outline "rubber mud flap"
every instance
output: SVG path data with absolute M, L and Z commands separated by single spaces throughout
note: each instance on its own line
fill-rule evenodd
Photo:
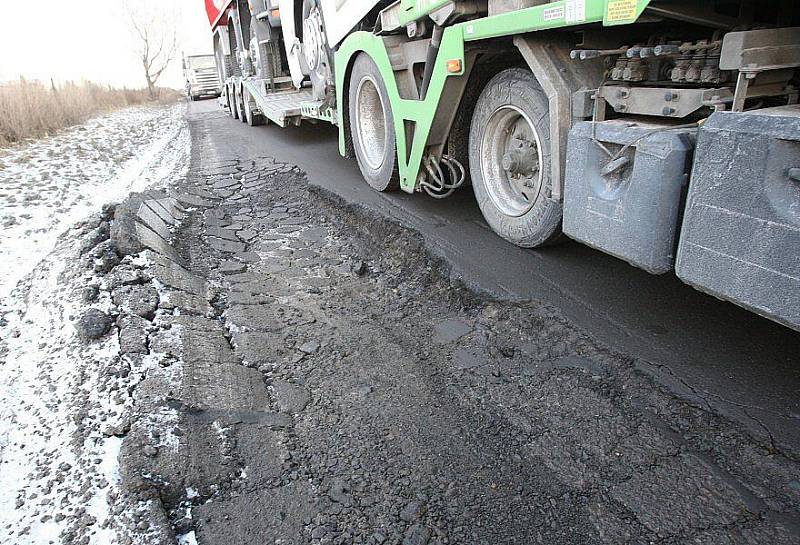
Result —
M 800 106 L 785 106 L 744 113 L 714 113 L 700 131 L 676 263 L 676 273 L 685 282 L 700 290 L 736 304 L 800 331 L 800 183 L 791 174 L 800 164 Z

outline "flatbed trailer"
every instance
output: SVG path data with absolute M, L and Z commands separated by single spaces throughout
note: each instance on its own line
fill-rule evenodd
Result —
M 355 158 L 366 181 L 377 191 L 399 190 L 443 198 L 470 184 L 486 221 L 497 234 L 520 247 L 538 248 L 569 237 L 625 260 L 653 274 L 673 273 L 694 287 L 800 330 L 800 42 L 800 7 L 787 0 L 533 0 L 250 0 L 206 0 L 220 76 L 225 83 L 221 103 L 234 117 L 253 125 L 272 122 L 282 127 L 308 122 L 328 122 L 338 126 L 340 154 Z

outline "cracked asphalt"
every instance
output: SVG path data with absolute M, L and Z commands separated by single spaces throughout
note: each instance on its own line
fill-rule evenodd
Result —
M 430 544 L 631 543 L 788 544 L 800 541 L 800 451 L 781 418 L 763 422 L 758 411 L 736 401 L 739 411 L 728 411 L 670 360 L 652 362 L 573 318 L 575 308 L 547 298 L 522 301 L 489 295 L 456 271 L 462 265 L 431 249 L 431 238 L 365 202 L 352 203 L 340 177 L 334 192 L 280 153 L 274 126 L 252 133 L 207 102 L 191 106 L 192 160 L 188 178 L 177 187 L 135 195 L 116 209 L 110 235 L 120 253 L 139 257 L 114 261 L 108 273 L 124 365 L 144 378 L 129 387 L 131 414 L 122 434 L 121 479 L 126 500 L 147 507 L 127 516 L 139 536 L 128 543 L 264 544 Z M 761 329 L 795 347 L 797 335 L 759 323 Z M 795 384 L 796 374 L 788 371 L 784 380 Z
M 401 223 L 421 234 L 430 252 L 447 263 L 450 275 L 474 290 L 508 301 L 548 301 L 573 323 L 602 342 L 633 357 L 633 365 L 679 395 L 737 421 L 756 434 L 771 435 L 778 441 L 800 449 L 800 385 L 800 334 L 727 303 L 699 293 L 672 275 L 652 276 L 617 259 L 572 241 L 543 251 L 519 249 L 498 239 L 484 222 L 469 188 L 443 201 L 401 193 L 376 193 L 364 184 L 355 161 L 339 157 L 336 128 L 323 124 L 281 129 L 273 125 L 253 128 L 224 117 L 213 101 L 190 105 L 192 117 L 218 116 L 216 147 L 230 157 L 251 156 L 268 153 L 302 169 L 311 185 L 321 187 L 369 211 Z

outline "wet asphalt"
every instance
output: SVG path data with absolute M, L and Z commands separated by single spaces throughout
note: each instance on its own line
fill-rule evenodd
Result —
M 697 291 L 679 281 L 674 275 L 652 276 L 617 259 L 572 241 L 540 251 L 516 248 L 495 236 L 484 222 L 469 187 L 448 199 L 440 202 L 420 195 L 374 193 L 363 181 L 355 161 L 339 157 L 336 128 L 323 123 L 281 129 L 273 124 L 252 128 L 222 113 L 215 99 L 189 104 L 189 119 L 208 119 L 212 144 L 226 157 L 270 156 L 301 168 L 311 184 L 330 190 L 348 202 L 362 206 L 422 234 L 428 249 L 451 267 L 451 274 L 473 289 L 504 301 L 539 301 L 557 308 L 566 318 L 610 348 L 632 357 L 634 365 L 675 395 L 743 424 L 755 435 L 800 451 L 800 334 L 740 308 Z
M 468 192 L 448 204 L 401 196 L 382 197 L 366 190 L 350 163 L 322 153 L 330 134 L 318 126 L 298 131 L 251 130 L 208 103 L 191 106 L 188 116 L 192 145 L 188 175 L 167 188 L 134 195 L 114 208 L 109 241 L 118 251 L 145 259 L 115 261 L 108 275 L 125 375 L 143 378 L 128 385 L 130 413 L 119 455 L 122 503 L 146 507 L 119 519 L 159 545 L 193 539 L 202 545 L 305 543 L 313 545 L 677 544 L 692 543 L 790 545 L 800 536 L 800 454 L 790 441 L 793 417 L 724 398 L 731 375 L 706 372 L 704 382 L 721 388 L 715 397 L 684 372 L 686 359 L 699 367 L 717 345 L 681 322 L 682 334 L 695 342 L 656 345 L 652 315 L 611 314 L 611 298 L 592 295 L 591 280 L 573 278 L 570 256 L 581 252 L 594 271 L 603 258 L 574 244 L 545 253 L 517 251 L 481 228 Z M 671 288 L 649 285 L 629 274 L 628 288 L 669 297 Z M 691 298 L 706 301 L 692 290 L 672 286 L 679 293 L 671 317 Z M 731 307 L 718 304 L 720 314 L 697 322 L 733 321 Z M 741 318 L 775 333 L 771 341 L 787 332 L 748 316 Z M 754 354 L 756 349 L 730 331 L 730 341 Z M 622 281 L 609 257 L 609 277 Z M 779 390 L 779 379 L 757 386 Z M 782 370 L 780 388 L 794 376 Z M 631 313 L 643 299 L 631 295 Z M 306 164 L 294 155 L 305 146 Z M 737 352 L 729 346 L 714 357 Z M 596 276 L 599 291 L 607 276 Z

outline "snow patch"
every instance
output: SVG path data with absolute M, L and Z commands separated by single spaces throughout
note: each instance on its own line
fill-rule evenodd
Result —
M 0 151 L 0 260 L 4 265 L 0 270 L 0 297 L 7 296 L 20 279 L 30 272 L 40 260 L 52 250 L 59 236 L 75 223 L 106 204 L 120 200 L 129 193 L 184 176 L 187 171 L 190 138 L 187 124 L 184 119 L 185 105 L 180 104 L 169 107 L 142 107 L 126 109 L 100 117 L 55 136 L 36 141 L 24 147 Z
M 120 513 L 148 509 L 148 505 L 122 505 L 118 456 L 131 419 L 131 388 L 155 370 L 179 381 L 181 366 L 161 367 L 158 353 L 139 358 L 118 355 L 120 348 L 115 326 L 104 338 L 87 344 L 77 339 L 75 323 L 87 308 L 80 291 L 88 285 L 105 285 L 80 260 L 81 230 L 69 228 L 76 221 L 131 192 L 170 183 L 187 173 L 190 143 L 183 105 L 164 108 L 139 108 L 113 113 L 61 134 L 6 153 L 0 157 L 0 221 L 6 225 L 0 232 L 0 355 L 0 491 L 0 543 L 41 544 L 72 542 L 85 535 L 91 545 L 108 545 L 131 539 L 137 544 L 148 543 L 122 528 Z M 109 313 L 115 309 L 106 285 L 91 306 Z M 177 422 L 175 410 L 151 416 L 154 420 Z M 177 448 L 177 437 L 160 437 L 165 448 Z M 148 264 L 145 256 L 133 260 L 135 266 Z
M 196 535 L 195 537 L 195 531 L 191 531 L 186 534 L 181 535 L 177 537 L 178 545 L 197 545 Z

